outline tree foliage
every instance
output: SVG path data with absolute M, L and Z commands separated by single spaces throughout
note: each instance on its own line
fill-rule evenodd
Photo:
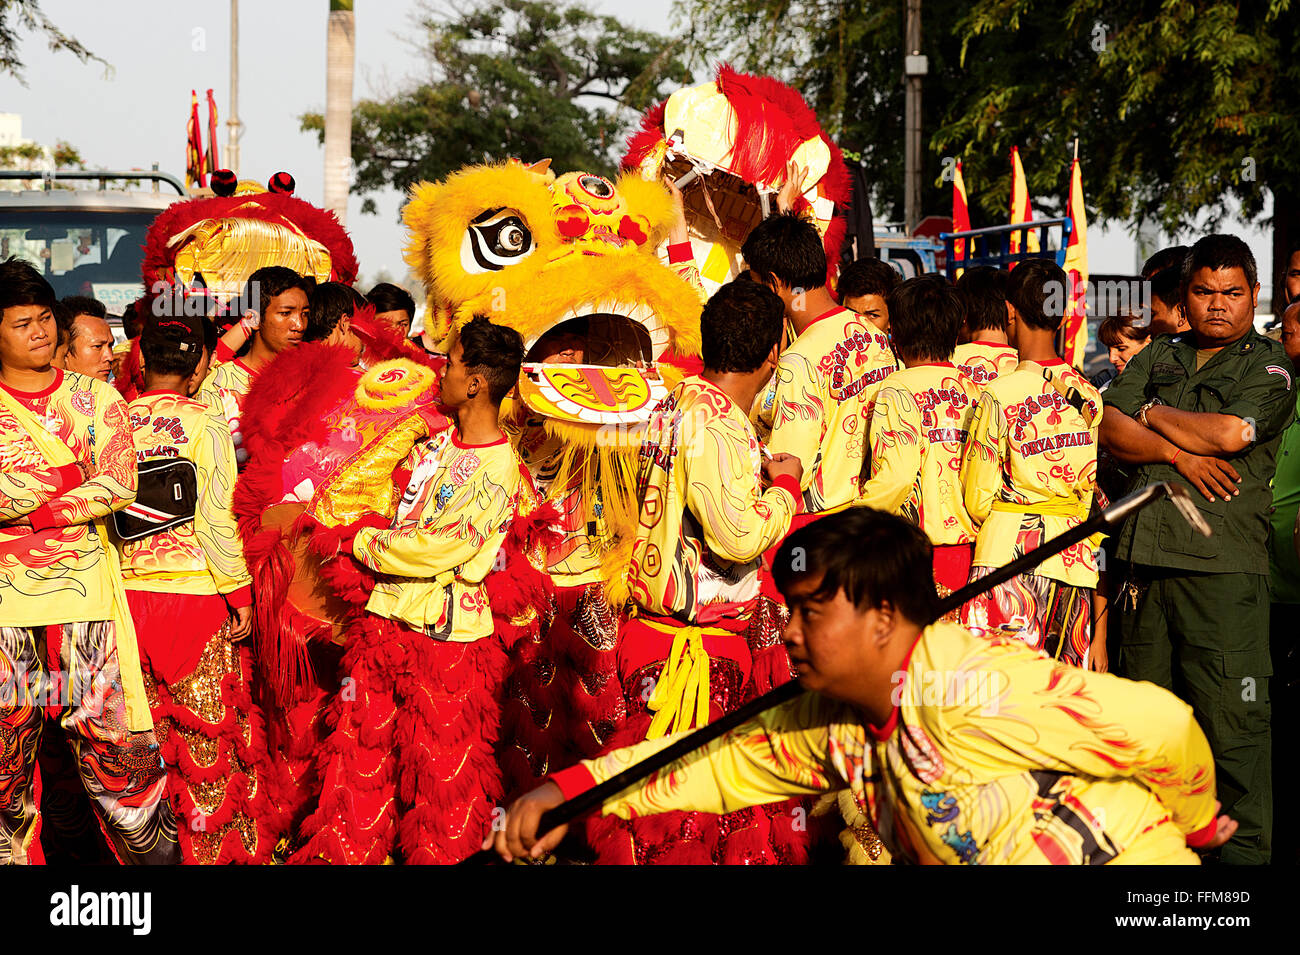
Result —
M 424 53 L 431 65 L 431 75 L 388 99 L 362 100 L 353 109 L 352 154 L 355 168 L 354 193 L 366 194 L 390 187 L 403 189 L 418 181 L 439 179 L 463 165 L 513 157 L 529 160 L 550 158 L 560 171 L 578 168 L 612 174 L 625 136 L 641 111 L 689 78 L 677 52 L 683 41 L 628 27 L 614 17 L 598 15 L 581 5 L 523 0 L 488 0 L 444 13 L 425 6 L 419 18 Z M 323 133 L 323 116 L 309 113 L 301 118 L 302 128 Z M 371 202 L 362 211 L 375 211 Z
M 83 62 L 96 61 L 107 67 L 107 63 L 92 52 L 74 37 L 65 34 L 40 8 L 38 0 L 0 0 L 0 73 L 8 73 L 25 86 L 24 64 L 19 54 L 20 34 L 25 31 L 35 32 L 44 36 L 51 50 L 71 52 Z
M 1248 217 L 1262 213 L 1266 194 L 1273 195 L 1275 236 L 1281 245 L 1300 237 L 1300 131 L 1295 121 L 1300 103 L 1299 68 L 1290 54 L 1300 40 L 1300 15 L 1293 0 L 1239 3 L 1216 0 L 1055 0 L 924 0 L 922 50 L 930 60 L 923 93 L 925 210 L 936 214 L 949 211 L 948 158 L 961 158 L 977 225 L 1006 222 L 1009 193 L 1009 148 L 1019 145 L 1033 196 L 1050 198 L 1036 207 L 1049 214 L 1063 209 L 1072 144 L 1077 136 L 1090 214 L 1111 220 L 1154 219 L 1172 234 L 1187 230 L 1205 209 L 1216 223 L 1237 203 Z M 877 186 L 877 212 L 898 217 L 903 199 L 903 0 L 682 0 L 678 7 L 691 23 L 689 54 L 730 56 L 736 65 L 773 72 L 802 89 L 843 147 L 861 151 Z
M 0 146 L 0 168 L 22 168 L 37 169 L 36 164 L 46 159 L 46 148 L 36 143 L 23 143 L 9 146 Z M 53 169 L 85 169 L 85 163 L 76 147 L 60 139 L 50 152 Z

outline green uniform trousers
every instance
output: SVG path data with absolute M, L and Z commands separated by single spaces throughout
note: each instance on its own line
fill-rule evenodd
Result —
M 1151 682 L 1176 694 L 1191 706 L 1215 757 L 1218 796 L 1224 812 L 1240 824 L 1237 832 L 1221 852 L 1221 861 L 1231 864 L 1267 864 L 1270 860 L 1272 817 L 1269 679 L 1273 673 L 1269 645 L 1269 579 L 1264 575 L 1240 573 L 1201 573 L 1133 565 L 1117 597 L 1123 637 L 1118 663 L 1120 674 L 1131 679 Z

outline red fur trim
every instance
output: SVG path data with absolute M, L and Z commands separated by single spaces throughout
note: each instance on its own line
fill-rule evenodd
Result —
M 262 444 L 278 445 L 271 452 L 275 459 L 269 463 L 278 482 L 283 453 L 275 457 L 275 451 L 286 452 L 303 443 L 325 438 L 324 415 L 347 397 L 355 387 L 358 376 L 355 366 L 355 354 L 346 347 L 313 342 L 283 352 L 255 377 L 243 407 L 242 430 L 250 452 L 250 467 L 262 453 Z M 276 503 L 278 496 L 265 504 Z
M 756 694 L 761 694 L 788 682 L 797 675 L 792 669 L 788 653 L 783 644 L 777 644 L 758 651 L 752 657 L 750 682 Z
M 308 550 L 326 560 L 342 555 L 349 555 L 352 549 L 354 539 L 359 531 L 365 528 L 388 529 L 392 519 L 376 513 L 369 513 L 348 524 L 331 527 L 320 523 L 306 514 L 301 524 L 308 536 Z
M 695 356 L 681 355 L 673 351 L 669 351 L 662 357 L 661 362 L 672 366 L 681 370 L 685 376 L 695 376 L 703 373 L 703 357 Z
M 429 640 L 407 632 L 407 660 L 395 678 L 396 725 L 394 733 L 398 766 L 398 797 L 404 807 L 398 833 L 404 860 L 411 864 L 453 863 L 476 852 L 491 826 L 492 809 L 504 796 L 500 770 L 493 756 L 500 722 L 500 694 L 506 666 L 506 653 L 494 637 L 459 645 Z
M 502 569 L 490 572 L 484 581 L 494 618 L 505 621 L 523 614 L 527 609 L 547 606 L 554 589 L 551 577 L 543 568 L 535 567 L 528 557 L 530 552 L 546 552 L 561 542 L 562 534 L 554 528 L 562 518 L 558 509 L 553 503 L 546 503 L 536 508 L 524 518 L 514 517 L 502 546 L 504 558 Z
M 352 329 L 364 346 L 367 362 L 371 365 L 396 358 L 403 358 L 411 360 L 437 371 L 446 360 L 436 359 L 426 351 L 400 335 L 391 325 L 375 320 L 374 305 L 369 305 L 355 312 L 351 319 Z
M 309 237 L 323 244 L 330 253 L 334 279 L 349 285 L 356 280 L 358 264 L 350 238 L 333 213 L 288 195 L 264 193 L 253 195 L 198 198 L 172 204 L 155 218 L 146 235 L 142 265 L 144 288 L 149 289 L 158 281 L 170 281 L 175 252 L 166 245 L 172 238 L 189 227 L 206 219 L 233 216 L 282 223 L 287 220 Z
M 330 635 L 328 627 L 293 610 L 286 595 L 297 568 L 280 531 L 261 527 L 261 514 L 283 496 L 281 465 L 290 451 L 303 443 L 326 438 L 324 419 L 327 412 L 344 400 L 355 385 L 354 354 L 347 347 L 308 343 L 282 353 L 255 378 L 244 405 L 242 431 L 251 456 L 237 483 L 232 502 L 243 541 L 246 561 L 258 587 L 254 608 L 257 660 L 279 709 L 286 709 L 309 692 L 313 676 L 306 643 Z M 301 526 L 289 533 L 303 533 Z
M 666 139 L 668 133 L 663 129 L 667 99 L 649 109 L 643 117 L 638 130 L 631 135 L 627 141 L 625 154 L 621 163 L 622 171 L 636 170 L 658 143 Z
M 128 403 L 135 400 L 144 390 L 143 370 L 140 352 L 139 337 L 131 341 L 128 352 L 123 356 L 118 375 L 114 378 L 113 385 Z
M 350 629 L 341 668 L 347 679 L 342 691 L 333 694 L 326 711 L 327 733 L 317 748 L 321 795 L 317 806 L 298 830 L 304 844 L 288 860 L 295 864 L 323 862 L 357 864 L 379 864 L 394 850 L 397 834 L 396 773 L 393 751 L 396 716 L 393 681 L 405 655 L 401 643 L 401 629 L 383 618 L 366 614 Z

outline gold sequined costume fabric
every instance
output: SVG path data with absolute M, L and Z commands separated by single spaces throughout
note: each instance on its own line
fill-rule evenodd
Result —
M 186 864 L 256 863 L 266 861 L 273 847 L 269 838 L 256 827 L 253 807 L 262 797 L 256 762 L 266 746 L 261 712 L 253 707 L 248 688 L 251 669 L 248 649 L 230 640 L 230 624 L 227 620 L 207 643 L 193 671 L 168 685 L 159 682 L 146 672 L 147 690 L 158 737 L 168 769 L 168 792 L 177 820 L 183 859 Z

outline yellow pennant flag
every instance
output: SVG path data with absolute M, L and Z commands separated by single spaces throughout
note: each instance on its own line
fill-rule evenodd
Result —
M 1011 150 L 1012 175 L 1010 213 L 1010 225 L 1033 221 L 1033 213 L 1029 195 L 1026 177 L 1022 166 L 1017 147 L 1013 146 Z M 1037 253 L 1040 249 L 1037 233 L 1030 231 L 1027 236 L 1027 251 Z M 1010 238 L 1010 251 L 1017 254 L 1020 250 L 1020 232 L 1013 232 Z
M 1086 311 L 1086 288 L 1088 279 L 1087 226 L 1079 160 L 1075 158 L 1072 163 L 1067 214 L 1072 226 L 1067 245 L 1064 266 L 1070 285 L 1070 292 L 1063 324 L 1063 358 L 1075 368 L 1082 369 L 1088 342 L 1088 329 Z

